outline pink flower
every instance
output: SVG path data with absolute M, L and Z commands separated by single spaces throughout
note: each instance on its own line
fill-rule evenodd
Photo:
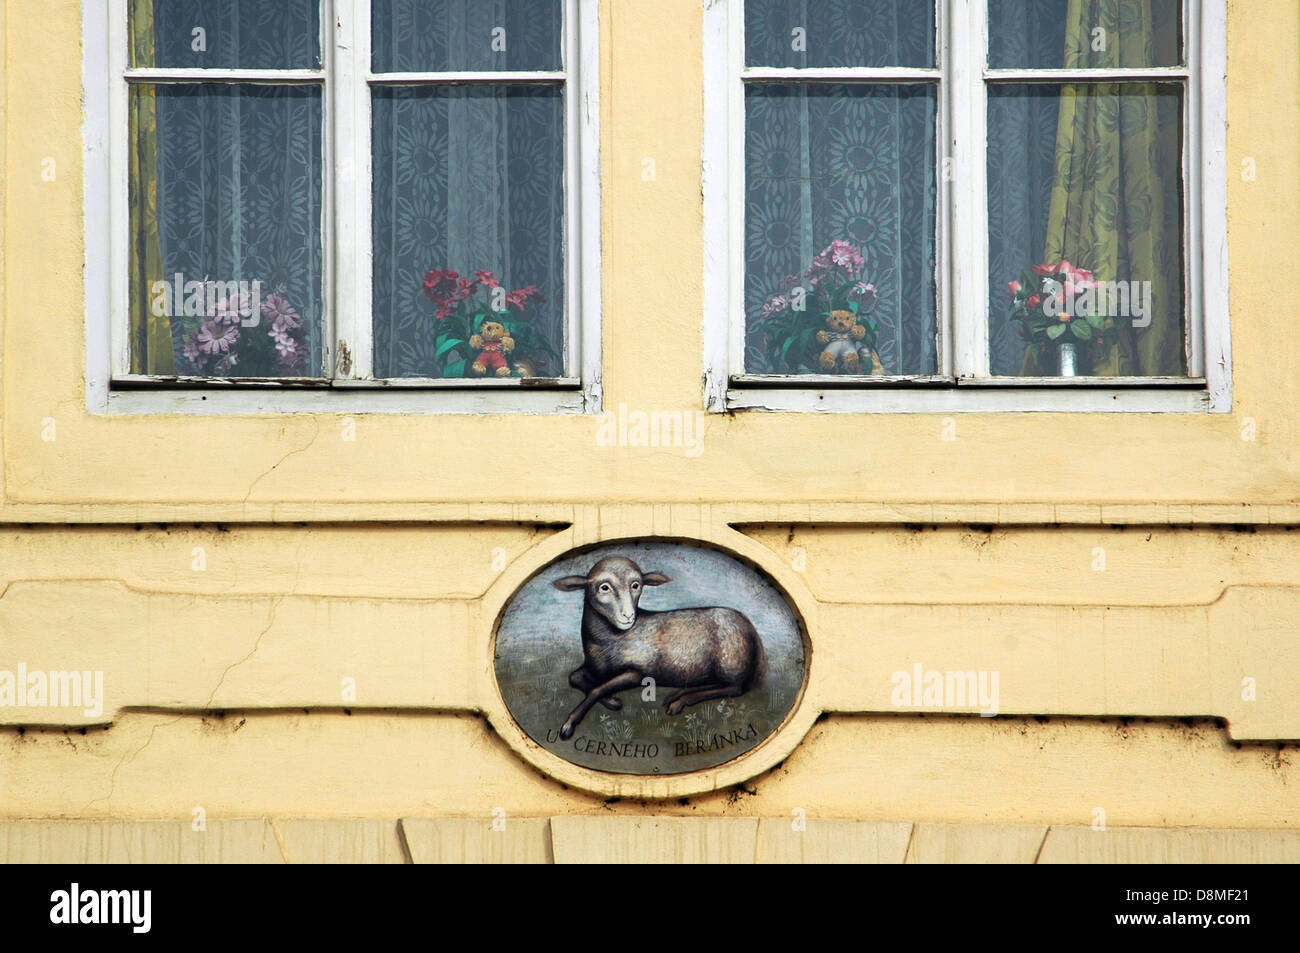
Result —
M 857 275 L 865 265 L 865 259 L 849 241 L 835 240 L 815 257 L 805 275 L 814 290 L 820 290 L 821 285 L 832 278 L 837 268 L 850 277 Z M 843 277 L 834 277 L 837 284 Z
M 1021 291 L 1022 287 L 1021 283 L 1018 281 L 1012 281 L 1007 283 L 1008 293 L 1013 298 Z
M 1041 303 L 1043 295 L 1035 294 L 1028 299 L 1027 305 L 1031 308 L 1037 308 Z
M 783 294 L 780 294 L 775 296 L 764 305 L 761 314 L 761 318 L 768 318 L 775 314 L 782 312 L 791 305 L 789 297 Z
M 805 275 L 814 290 L 818 289 L 821 283 L 825 281 L 833 266 L 829 258 L 817 255 L 814 259 Z
M 239 327 L 220 320 L 214 320 L 203 326 L 198 333 L 197 342 L 199 349 L 206 354 L 226 354 L 239 337 Z
M 276 350 L 281 359 L 295 358 L 298 354 L 297 349 L 297 342 L 292 338 L 286 337 L 282 339 L 276 338 Z
M 269 320 L 275 330 L 286 330 L 301 327 L 301 317 L 284 296 L 273 292 L 262 305 L 262 315 Z
M 1041 278 L 1061 276 L 1065 278 L 1067 285 L 1071 284 L 1083 289 L 1095 285 L 1095 276 L 1091 271 L 1075 267 L 1066 258 L 1055 264 L 1041 264 L 1032 266 L 1033 273 Z
M 879 299 L 879 293 L 875 286 L 869 283 L 863 282 L 858 282 L 851 291 L 852 294 L 860 297 L 862 303 L 873 303 Z
M 239 325 L 242 321 L 243 317 L 247 315 L 251 316 L 253 305 L 251 296 L 243 294 L 239 294 L 229 298 L 223 299 L 215 305 L 215 319 L 230 325 Z
M 479 270 L 475 272 L 477 280 L 483 285 L 490 289 L 498 287 L 500 282 L 492 273 Z
M 186 342 L 183 347 L 182 353 L 186 360 L 192 363 L 197 363 L 201 355 L 196 339 L 196 335 L 191 334 L 190 338 Z
M 830 246 L 822 252 L 821 258 L 829 257 L 834 264 L 851 272 L 855 272 L 864 266 L 865 260 L 852 244 L 843 240 L 837 240 L 832 242 Z
M 1064 286 L 1066 294 L 1073 296 L 1090 288 L 1096 287 L 1096 282 L 1092 272 L 1081 269 L 1071 269 L 1064 272 L 1065 278 Z

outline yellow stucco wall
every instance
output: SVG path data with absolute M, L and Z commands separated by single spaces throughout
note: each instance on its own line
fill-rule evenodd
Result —
M 1300 700 L 1300 454 L 1300 314 L 1286 274 L 1300 247 L 1300 8 L 1291 0 L 1229 2 L 1228 170 L 1234 413 L 1213 415 L 959 415 L 951 442 L 938 415 L 709 415 L 699 457 L 668 449 L 600 446 L 592 416 L 354 415 L 355 441 L 338 415 L 108 416 L 87 413 L 83 281 L 80 5 L 76 0 L 4 0 L 3 329 L 0 383 L 0 665 L 104 670 L 107 702 L 101 717 L 0 707 L 0 818 L 168 819 L 273 817 L 283 853 L 287 818 L 470 818 L 656 814 L 786 818 L 798 807 L 811 818 L 1088 826 L 1102 807 L 1111 826 L 1292 829 L 1300 825 Z M 814 663 L 808 698 L 825 715 L 775 769 L 727 791 L 669 800 L 607 799 L 548 779 L 521 759 L 479 712 L 490 706 L 483 652 L 502 591 L 575 541 L 655 533 L 732 543 L 792 579 L 806 603 Z M 603 379 L 606 407 L 693 412 L 702 408 L 701 3 L 697 0 L 603 0 L 601 50 L 604 283 Z M 932 668 L 999 669 L 1003 718 L 907 713 L 890 704 L 890 673 L 919 661 Z M 327 829 L 298 825 L 295 854 L 312 854 Z M 365 849 L 395 856 L 389 825 Z M 343 678 L 356 679 L 356 702 L 340 701 Z M 1242 678 L 1256 679 L 1256 700 L 1242 699 Z M 654 157 L 658 178 L 642 180 L 643 158 Z M 1255 181 L 1236 174 L 1245 158 L 1255 160 Z M 254 825 L 250 851 L 270 836 Z

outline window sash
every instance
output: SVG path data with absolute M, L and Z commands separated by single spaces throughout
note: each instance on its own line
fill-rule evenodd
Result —
M 970 179 L 968 189 L 954 188 L 954 245 L 949 269 L 953 280 L 954 370 L 955 383 L 997 387 L 1113 387 L 1204 386 L 1203 325 L 1198 290 L 1199 261 L 1194 251 L 1201 241 L 1197 213 L 1200 184 L 1191 151 L 1198 134 L 1199 102 L 1194 103 L 1192 77 L 1198 67 L 1199 19 L 1190 15 L 1200 0 L 1182 0 L 1184 67 L 1033 69 L 989 69 L 988 0 L 937 0 L 942 5 L 952 3 L 954 33 L 948 38 L 954 72 L 951 88 L 954 148 L 953 174 Z M 993 317 L 988 311 L 989 251 L 987 158 L 988 86 L 995 84 L 997 85 L 1162 81 L 1180 83 L 1183 88 L 1181 187 L 1184 219 L 1183 248 L 1184 311 L 1183 320 L 1187 373 L 1186 378 L 1080 377 L 1063 384 L 1059 378 L 993 377 L 990 370 L 989 336 Z M 978 312 L 968 313 L 957 310 L 955 302 L 981 301 Z M 972 42 L 955 42 L 963 34 Z M 969 148 L 959 155 L 962 144 Z
M 705 13 L 706 132 L 705 153 L 706 221 L 725 224 L 724 235 L 712 240 L 725 249 L 726 273 L 716 267 L 717 254 L 710 255 L 706 312 L 706 402 L 711 409 L 874 409 L 870 402 L 843 392 L 901 385 L 932 385 L 915 391 L 915 409 L 956 410 L 1027 406 L 1022 397 L 993 395 L 998 388 L 1052 392 L 1057 396 L 1030 401 L 1047 410 L 1109 409 L 1105 399 L 1081 399 L 1081 389 L 1127 393 L 1125 400 L 1112 399 L 1113 409 L 1146 408 L 1131 395 L 1138 388 L 1209 391 L 1208 396 L 1175 394 L 1152 402 L 1152 409 L 1223 409 L 1230 387 L 1226 322 L 1226 263 L 1206 245 L 1205 206 L 1224 192 L 1218 178 L 1207 191 L 1205 160 L 1213 159 L 1216 177 L 1222 174 L 1222 154 L 1207 155 L 1202 141 L 1223 119 L 1221 90 L 1206 108 L 1203 43 L 1211 41 L 1213 62 L 1222 63 L 1223 0 L 1183 0 L 1184 67 L 1065 69 L 988 69 L 988 0 L 937 0 L 935 69 L 747 67 L 745 59 L 743 0 L 726 0 Z M 1184 321 L 1187 378 L 993 378 L 989 372 L 989 264 L 987 154 L 987 89 L 990 84 L 1161 81 L 1179 83 L 1183 89 L 1182 197 L 1184 212 Z M 820 375 L 750 375 L 744 369 L 745 85 L 777 80 L 788 82 L 933 82 L 938 86 L 936 282 L 939 374 L 868 379 Z M 877 402 L 883 411 L 910 409 L 906 392 Z M 979 388 L 955 402 L 935 392 L 972 386 Z M 1225 225 L 1216 211 L 1212 232 L 1221 236 Z M 1207 350 L 1219 356 L 1217 366 L 1207 361 Z M 1214 296 L 1204 293 L 1207 279 L 1212 281 Z M 726 314 L 725 323 L 713 319 L 718 310 Z
M 130 161 L 129 99 L 133 85 L 212 84 L 310 85 L 321 87 L 322 103 L 322 215 L 322 366 L 306 376 L 278 379 L 244 379 L 228 382 L 235 387 L 279 386 L 329 383 L 324 370 L 333 350 L 330 243 L 326 229 L 331 219 L 332 192 L 328 172 L 332 165 L 327 29 L 330 0 L 322 0 L 320 48 L 321 65 L 318 69 L 131 67 L 129 56 L 129 0 L 108 0 L 107 22 L 109 98 L 110 226 L 110 382 L 126 386 L 155 386 L 165 383 L 185 385 L 216 383 L 213 378 L 188 376 L 169 378 L 131 373 L 132 321 L 134 304 L 131 299 L 128 254 L 131 238 L 131 211 L 129 207 Z
M 944 302 L 944 245 L 947 233 L 946 200 L 941 182 L 943 145 L 946 139 L 943 24 L 945 0 L 936 2 L 934 67 L 760 67 L 747 65 L 743 0 L 728 0 L 720 5 L 725 20 L 728 130 L 727 184 L 731 199 L 729 210 L 727 334 L 726 358 L 728 384 L 792 387 L 853 387 L 907 383 L 946 383 L 950 377 L 949 319 Z M 890 375 L 869 381 L 822 374 L 794 375 L 749 374 L 745 370 L 744 358 L 747 316 L 744 308 L 745 266 L 745 204 L 746 88 L 765 81 L 790 84 L 851 83 L 890 85 L 921 84 L 937 87 L 937 103 L 935 141 L 936 196 L 935 275 L 936 363 L 937 375 Z M 712 57 L 706 48 L 706 60 Z
M 129 387 L 202 384 L 245 389 L 316 384 L 343 389 L 363 388 L 498 391 L 520 388 L 521 378 L 457 379 L 398 378 L 379 381 L 373 377 L 372 171 L 371 92 L 381 86 L 548 84 L 562 87 L 564 98 L 566 328 L 565 365 L 560 376 L 544 380 L 554 389 L 583 389 L 581 404 L 588 410 L 599 405 L 599 213 L 597 7 L 596 0 L 562 0 L 561 70 L 553 71 L 374 73 L 371 61 L 371 0 L 322 0 L 320 69 L 130 68 L 128 56 L 128 0 L 108 0 L 109 156 L 110 283 L 109 376 L 112 384 Z M 164 378 L 131 374 L 131 304 L 126 255 L 130 231 L 128 98 L 132 84 L 213 83 L 311 84 L 323 88 L 322 313 L 323 366 L 318 376 L 265 380 L 219 380 L 201 377 Z M 530 397 L 522 402 L 530 409 L 539 402 Z M 479 405 L 462 401 L 458 404 L 468 410 Z

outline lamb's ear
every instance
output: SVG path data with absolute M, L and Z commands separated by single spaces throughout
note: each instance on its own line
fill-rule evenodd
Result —
M 669 577 L 657 572 L 643 573 L 642 580 L 644 586 L 657 586 L 665 584 L 671 581 Z
M 580 576 L 568 576 L 554 581 L 553 584 L 556 588 L 562 591 L 574 591 L 585 589 L 588 581 L 586 577 Z

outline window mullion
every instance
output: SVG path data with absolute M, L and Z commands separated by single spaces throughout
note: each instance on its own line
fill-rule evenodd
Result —
M 299 84 L 318 85 L 325 79 L 325 72 L 321 70 L 302 69 L 180 68 L 130 68 L 124 72 L 129 82 L 171 84 L 191 82 L 198 83 L 231 83 L 285 85 Z
M 741 0 L 729 3 L 727 29 L 727 123 L 729 240 L 728 244 L 728 321 L 729 325 L 727 365 L 731 376 L 744 374 L 745 311 L 744 300 L 745 262 L 744 257 L 746 188 L 745 183 L 745 140 L 746 132 L 744 68 L 745 64 L 743 6 Z
M 582 310 L 582 278 L 586 266 L 582 241 L 582 167 L 581 84 L 572 80 L 575 75 L 581 77 L 581 38 L 577 0 L 564 0 L 562 13 L 560 86 L 562 90 L 564 133 L 564 200 L 566 253 L 565 258 L 565 279 L 568 286 L 565 300 L 563 356 L 565 361 L 560 373 L 567 378 L 582 377 L 581 359 L 582 331 L 580 321 Z
M 334 310 L 332 360 L 327 364 L 328 375 L 345 381 L 370 378 L 373 366 L 371 313 L 370 194 L 371 187 L 370 110 L 368 79 L 370 39 L 370 0 L 336 0 L 332 72 L 334 161 L 331 170 L 335 195 L 333 292 Z
M 1202 66 L 1202 4 L 1185 0 L 1183 7 L 1183 43 L 1187 77 L 1183 91 L 1183 127 L 1182 192 L 1185 238 L 1183 251 L 1185 282 L 1184 316 L 1186 341 L 1185 345 L 1188 374 L 1194 377 L 1207 375 L 1207 330 L 1204 283 L 1209 264 L 1201 251 L 1206 248 L 1203 226 L 1206 205 L 1203 178 L 1205 171 L 1202 83 L 1205 73 Z
M 1185 79 L 1190 71 L 1184 67 L 1119 68 L 1087 67 L 1081 68 L 1047 69 L 1043 68 L 1008 68 L 985 70 L 985 80 L 991 83 L 1032 84 L 1084 83 L 1095 82 L 1119 83 L 1132 82 L 1174 82 Z
M 129 83 L 123 78 L 129 69 L 127 9 L 126 0 L 110 0 L 108 22 L 109 55 L 108 60 L 109 103 L 110 211 L 110 272 L 111 322 L 109 344 L 111 357 L 110 378 L 117 378 L 131 372 L 131 321 L 129 267 L 130 258 L 129 159 L 130 142 L 129 115 Z
M 767 67 L 745 66 L 742 71 L 743 78 L 748 81 L 764 81 L 784 83 L 797 82 L 826 82 L 839 83 L 854 82 L 858 83 L 875 82 L 892 85 L 911 83 L 933 84 L 940 79 L 941 73 L 940 69 L 893 67 Z
M 987 166 L 986 90 L 983 70 L 987 59 L 987 0 L 951 0 L 949 33 L 950 173 L 950 201 L 952 336 L 953 372 L 957 378 L 986 377 L 989 373 L 988 325 Z
M 370 86 L 381 86 L 385 85 L 402 86 L 437 84 L 487 85 L 563 84 L 568 77 L 567 71 L 433 71 L 429 72 L 385 72 L 368 74 L 367 78 Z
M 952 12 L 946 0 L 936 0 L 935 5 L 935 43 L 934 60 L 938 74 L 935 150 L 935 263 L 934 267 L 936 372 L 938 376 L 949 378 L 954 377 L 953 336 L 953 302 L 949 263 L 952 259 L 951 218 L 951 101 L 952 69 L 950 21 Z

